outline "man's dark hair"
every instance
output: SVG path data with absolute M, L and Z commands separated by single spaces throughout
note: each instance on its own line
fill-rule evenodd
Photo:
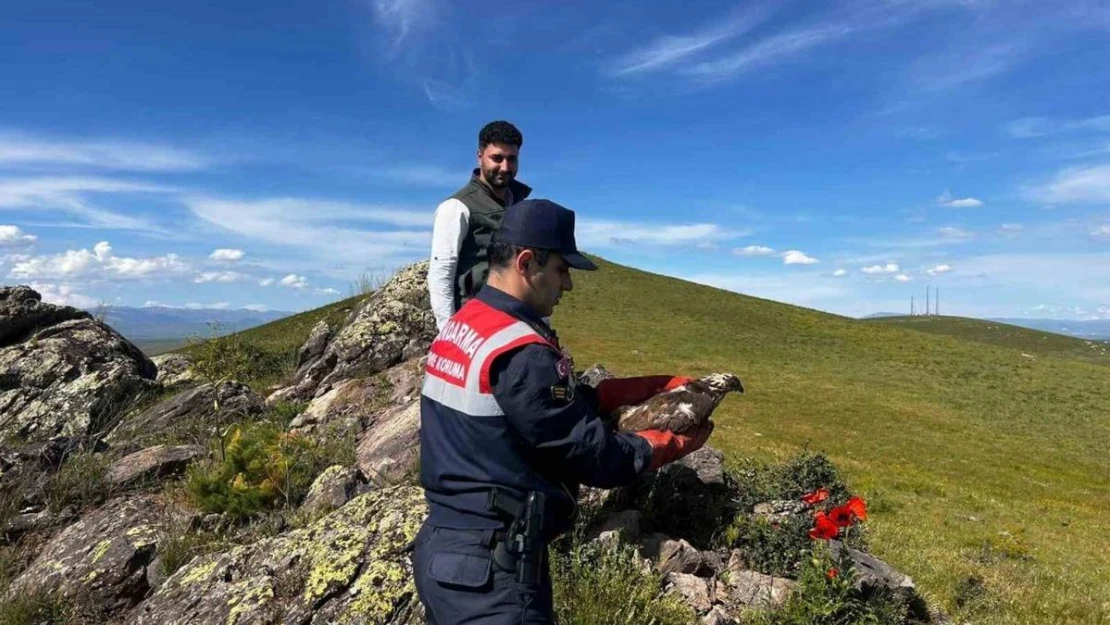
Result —
M 501 268 L 508 267 L 513 259 L 520 253 L 525 250 L 531 250 L 535 255 L 537 261 L 541 267 L 546 265 L 550 257 L 552 250 L 548 249 L 527 247 L 496 241 L 492 241 L 488 247 L 488 260 L 492 268 Z
M 522 133 L 510 122 L 500 120 L 491 122 L 484 126 L 479 133 L 478 142 L 479 150 L 484 150 L 487 145 L 495 143 L 515 146 L 519 149 L 522 145 L 523 141 Z

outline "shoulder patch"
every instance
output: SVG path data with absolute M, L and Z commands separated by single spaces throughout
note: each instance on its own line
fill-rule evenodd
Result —
M 565 356 L 556 363 L 556 371 L 560 379 L 568 377 L 572 370 L 572 364 L 570 358 Z

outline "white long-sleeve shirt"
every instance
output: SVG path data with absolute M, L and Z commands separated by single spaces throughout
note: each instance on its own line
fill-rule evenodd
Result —
M 432 309 L 438 329 L 442 329 L 455 311 L 454 296 L 458 258 L 465 237 L 469 228 L 470 212 L 464 203 L 454 198 L 449 198 L 438 205 L 434 219 L 430 260 L 427 281 Z

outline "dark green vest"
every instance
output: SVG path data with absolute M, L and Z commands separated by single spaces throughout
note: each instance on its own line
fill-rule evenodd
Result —
M 469 226 L 462 243 L 458 258 L 455 287 L 455 309 L 458 310 L 464 302 L 473 297 L 487 281 L 489 270 L 488 249 L 493 233 L 499 228 L 506 208 L 501 199 L 495 196 L 490 189 L 480 182 L 478 170 L 474 170 L 471 181 L 451 197 L 460 200 L 469 210 Z M 530 194 L 532 189 L 526 185 L 514 180 L 509 186 L 513 202 L 518 202 L 524 199 Z

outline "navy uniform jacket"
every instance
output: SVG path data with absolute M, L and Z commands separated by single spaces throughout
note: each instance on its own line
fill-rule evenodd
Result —
M 530 490 L 544 491 L 548 496 L 545 536 L 549 540 L 567 529 L 572 521 L 579 485 L 608 488 L 629 484 L 651 463 L 652 451 L 646 440 L 633 434 L 613 432 L 600 420 L 590 389 L 576 388 L 564 355 L 551 344 L 533 343 L 500 354 L 489 366 L 489 380 L 493 395 L 504 414 L 496 416 L 472 416 L 422 395 L 421 414 L 421 479 L 430 508 L 429 523 L 437 526 L 470 529 L 501 529 L 505 520 L 486 509 L 486 498 L 491 488 L 502 487 L 523 498 Z M 475 298 L 526 323 L 550 343 L 558 345 L 555 334 L 535 311 L 519 300 L 487 284 Z

